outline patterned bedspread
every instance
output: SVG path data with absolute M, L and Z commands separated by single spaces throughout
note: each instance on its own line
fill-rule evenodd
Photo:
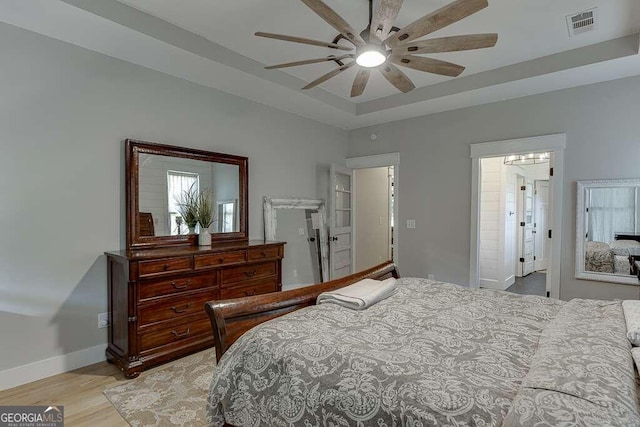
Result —
M 364 311 L 355 311 L 331 304 L 309 307 L 265 323 L 247 332 L 223 356 L 214 375 L 208 399 L 207 415 L 212 426 L 221 426 L 226 422 L 235 426 L 460 426 L 551 425 L 555 424 L 582 425 L 555 407 L 546 414 L 530 408 L 545 404 L 546 396 L 538 396 L 535 382 L 542 374 L 530 374 L 532 362 L 546 356 L 536 356 L 541 338 L 549 331 L 547 350 L 555 358 L 554 344 L 558 344 L 558 329 L 571 331 L 571 322 L 590 322 L 589 306 L 576 312 L 582 316 L 567 316 L 565 308 L 571 304 L 551 299 L 487 290 L 471 290 L 454 285 L 420 279 L 404 278 L 398 280 L 398 293 Z M 598 328 L 589 336 L 589 325 L 580 327 L 580 352 L 589 351 L 584 347 L 597 346 L 597 357 L 575 360 L 578 367 L 572 369 L 568 353 L 561 353 L 568 361 L 564 371 L 557 369 L 549 374 L 567 371 L 573 374 L 596 372 L 610 374 L 608 363 L 622 364 L 614 380 L 626 384 L 619 392 L 628 394 L 622 404 L 612 404 L 616 390 L 598 394 L 596 405 L 607 404 L 611 409 L 594 418 L 626 411 L 628 415 L 619 422 L 591 425 L 639 425 L 634 384 L 635 377 L 628 342 L 618 334 L 620 325 L 626 330 L 619 302 L 605 305 L 612 318 L 606 325 L 613 327 L 613 332 Z M 517 414 L 512 411 L 514 399 L 517 403 Z M 561 326 L 554 320 L 562 316 Z M 583 389 L 590 390 L 589 384 L 582 384 Z M 544 362 L 535 367 L 544 370 Z M 544 387 L 555 387 L 549 381 Z

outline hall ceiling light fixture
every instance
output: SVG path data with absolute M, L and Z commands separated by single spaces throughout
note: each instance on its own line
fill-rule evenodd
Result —
M 506 156 L 504 159 L 504 165 L 512 165 L 516 166 L 521 165 L 529 165 L 546 163 L 550 162 L 550 152 L 545 152 L 543 153 L 534 153 L 514 155 Z

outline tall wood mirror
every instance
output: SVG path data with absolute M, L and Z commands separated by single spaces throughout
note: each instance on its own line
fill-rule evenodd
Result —
M 194 193 L 205 192 L 210 195 L 214 221 L 209 228 L 213 243 L 248 239 L 248 159 L 244 157 L 127 139 L 126 144 L 127 210 L 127 249 L 197 244 L 197 235 L 200 226 L 187 223 L 180 209 L 185 196 L 190 192 Z

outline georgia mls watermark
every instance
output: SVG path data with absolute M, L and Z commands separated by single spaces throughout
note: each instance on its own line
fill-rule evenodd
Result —
M 0 427 L 64 427 L 64 406 L 0 406 Z

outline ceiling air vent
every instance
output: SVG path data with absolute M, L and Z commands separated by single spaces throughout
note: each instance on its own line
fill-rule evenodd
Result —
M 593 31 L 595 28 L 597 20 L 597 7 L 589 10 L 567 16 L 566 18 L 570 37 L 576 36 L 586 32 Z

